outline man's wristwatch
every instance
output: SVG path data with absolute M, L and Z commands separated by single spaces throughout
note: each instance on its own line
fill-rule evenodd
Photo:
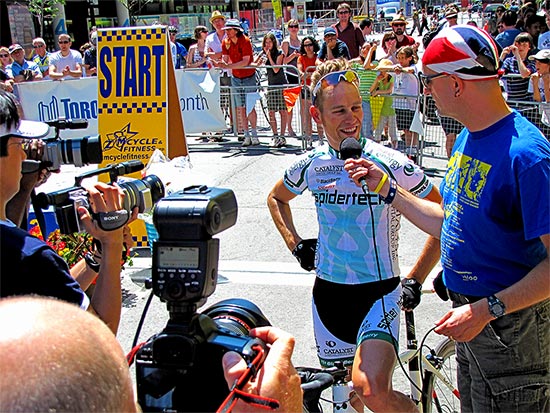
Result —
M 490 313 L 493 317 L 498 318 L 506 314 L 506 307 L 504 303 L 498 298 L 494 295 L 490 295 L 492 296 L 487 297 L 488 303 L 488 308 Z

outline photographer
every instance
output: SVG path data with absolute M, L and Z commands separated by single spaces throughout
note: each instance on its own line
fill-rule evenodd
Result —
M 18 44 L 14 44 L 8 48 L 13 61 L 12 64 L 7 67 L 7 73 L 9 77 L 13 78 L 15 83 L 26 82 L 36 80 L 41 80 L 43 76 L 37 64 L 32 61 L 25 60 L 25 52 L 22 46 Z
M 0 296 L 32 294 L 56 297 L 78 305 L 95 313 L 106 323 L 113 332 L 117 332 L 121 308 L 120 268 L 123 240 L 123 227 L 107 232 L 100 229 L 97 223 L 92 220 L 91 212 L 82 206 L 78 208 L 79 217 L 87 232 L 101 243 L 103 252 L 101 265 L 95 290 L 90 302 L 75 279 L 70 274 L 67 265 L 59 255 L 43 242 L 20 229 L 12 222 L 7 219 L 6 208 L 8 201 L 19 191 L 22 163 L 27 158 L 23 146 L 26 139 L 40 139 L 48 133 L 48 126 L 38 122 L 20 121 L 15 95 L 0 90 L 0 209 L 1 263 Z M 87 189 L 90 207 L 94 213 L 117 211 L 122 209 L 123 201 L 123 193 L 120 188 L 103 183 L 97 183 Z
M 127 363 L 119 344 L 113 334 L 98 320 L 61 301 L 39 297 L 14 297 L 0 301 L 0 323 L 3 327 L 3 333 L 0 339 L 0 352 L 11 356 L 0 359 L 0 368 L 3 373 L 0 377 L 0 411 L 57 411 L 88 412 L 93 411 L 136 412 L 141 410 L 136 404 Z M 255 330 L 255 335 L 271 345 L 271 349 L 256 379 L 244 391 L 279 400 L 281 412 L 302 412 L 300 380 L 290 360 L 294 345 L 294 337 L 276 328 L 270 327 Z M 232 386 L 246 368 L 240 356 L 230 352 L 222 359 L 228 386 Z M 238 412 L 259 411 L 239 400 L 233 411 Z M 67 373 L 78 379 L 67 380 Z

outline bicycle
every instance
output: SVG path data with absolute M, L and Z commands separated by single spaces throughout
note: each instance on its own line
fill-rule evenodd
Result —
M 404 369 L 404 365 L 408 364 L 408 379 L 410 383 L 410 396 L 417 404 L 420 412 L 425 413 L 437 412 L 441 413 L 460 412 L 460 398 L 457 386 L 457 370 L 454 341 L 447 338 L 440 341 L 435 348 L 429 348 L 429 354 L 423 355 L 422 351 L 427 337 L 433 329 L 427 332 L 418 346 L 414 316 L 414 312 L 405 312 L 405 321 L 407 348 L 398 355 L 398 362 L 395 369 Z M 320 369 L 305 367 L 296 367 L 302 379 L 302 387 L 304 391 L 304 408 L 311 413 L 323 413 L 323 409 L 320 403 L 321 400 L 333 405 L 333 413 L 355 412 L 349 402 L 349 398 L 341 399 L 342 387 L 349 385 L 346 381 L 347 370 L 341 362 L 330 368 Z M 323 399 L 320 394 L 331 386 L 333 387 L 333 400 Z M 335 388 L 338 393 L 335 398 Z

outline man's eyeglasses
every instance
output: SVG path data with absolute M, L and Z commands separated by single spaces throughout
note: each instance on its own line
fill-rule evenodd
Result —
M 34 50 L 35 49 L 44 47 L 46 45 L 33 45 Z
M 8 146 L 12 145 L 16 145 L 21 147 L 24 151 L 30 143 L 32 141 L 29 139 L 25 139 L 15 135 L 9 134 L 7 135 L 0 136 L 0 139 L 8 139 L 12 137 L 13 141 L 7 143 Z
M 404 23 L 395 23 L 391 26 L 401 27 L 405 27 L 407 25 Z
M 435 79 L 449 76 L 449 75 L 445 73 L 441 73 L 432 75 L 424 75 L 423 73 L 419 73 L 419 77 L 423 86 L 426 88 L 430 88 L 431 86 L 431 82 Z
M 350 11 L 346 10 L 342 10 L 337 13 L 339 14 L 350 14 Z
M 356 72 L 351 70 L 342 71 L 334 72 L 328 74 L 322 77 L 317 83 L 312 92 L 312 103 L 314 106 L 316 99 L 317 95 L 319 91 L 328 87 L 329 86 L 334 86 L 338 84 L 342 81 L 347 81 L 345 82 L 351 83 L 359 87 L 359 78 Z
M 62 41 L 58 41 L 59 44 L 68 44 L 71 42 L 69 41 L 66 40 Z
M 288 25 L 288 28 L 299 28 L 299 25 Z

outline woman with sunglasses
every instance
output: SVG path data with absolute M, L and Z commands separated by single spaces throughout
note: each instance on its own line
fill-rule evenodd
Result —
M 301 54 L 298 58 L 297 66 L 302 78 L 302 81 L 304 86 L 301 91 L 301 116 L 308 150 L 313 149 L 312 126 L 312 119 L 308 109 L 311 104 L 311 93 L 310 89 L 311 81 L 311 76 L 319 62 L 317 57 L 320 47 L 316 39 L 312 36 L 307 36 L 302 39 L 302 43 L 300 51 Z M 321 145 L 324 143 L 324 133 L 321 125 L 317 124 L 318 138 L 318 144 Z
M 396 54 L 397 52 L 397 38 L 393 32 L 388 32 L 383 35 L 381 43 L 382 48 L 386 54 L 386 55 L 381 58 L 390 60 L 394 64 L 398 63 Z
M 298 35 L 300 29 L 298 20 L 294 19 L 289 20 L 287 25 L 289 34 L 281 43 L 281 47 L 284 54 L 283 65 L 293 66 L 292 68 L 288 68 L 285 70 L 288 84 L 295 85 L 299 85 L 300 81 L 299 72 L 297 68 L 297 60 L 300 55 L 301 41 Z M 293 110 L 292 109 L 288 112 L 287 127 L 289 137 L 296 137 L 296 134 L 292 126 Z
M 275 86 L 274 88 L 268 87 L 267 94 L 267 103 L 269 114 L 269 122 L 273 135 L 271 146 L 278 148 L 286 146 L 286 140 L 284 136 L 288 115 L 282 87 L 287 83 L 287 79 L 284 70 L 281 66 L 284 58 L 283 52 L 279 49 L 277 39 L 273 32 L 269 32 L 264 37 L 262 43 L 262 48 L 263 52 L 260 56 L 261 61 L 256 61 L 257 64 L 262 63 L 266 65 L 267 77 L 269 86 Z M 281 123 L 279 134 L 278 131 L 276 112 L 279 113 Z
M 187 68 L 206 68 L 208 60 L 205 54 L 205 48 L 206 38 L 208 35 L 208 30 L 205 26 L 199 25 L 194 30 L 194 38 L 198 42 L 190 46 L 187 57 Z
M 12 61 L 11 56 L 9 52 L 9 48 L 5 46 L 1 46 L 0 49 L 0 69 L 6 71 L 7 66 L 11 65 Z
M 363 115 L 358 76 L 344 59 L 328 61 L 318 66 L 312 77 L 312 105 L 309 112 L 315 121 L 323 125 L 328 144 L 318 147 L 296 159 L 285 172 L 283 178 L 276 183 L 268 196 L 268 206 L 275 225 L 287 246 L 306 271 L 316 270 L 316 277 L 313 289 L 313 325 L 321 366 L 328 367 L 341 360 L 350 367 L 353 384 L 357 397 L 352 398 L 351 403 L 357 411 L 363 411 L 363 403 L 372 411 L 416 412 L 416 405 L 409 397 L 392 389 L 393 368 L 396 362 L 401 294 L 397 242 L 400 216 L 388 205 L 391 197 L 381 198 L 376 191 L 365 193 L 351 181 L 343 168 L 345 148 L 350 142 L 351 149 L 346 156 L 369 159 L 391 175 L 415 195 L 439 203 L 441 199 L 438 192 L 421 169 L 400 153 L 360 136 Z M 317 239 L 303 239 L 294 225 L 290 202 L 307 190 L 311 191 L 315 200 L 319 231 Z M 438 240 L 432 239 L 412 273 L 427 273 L 439 257 Z

